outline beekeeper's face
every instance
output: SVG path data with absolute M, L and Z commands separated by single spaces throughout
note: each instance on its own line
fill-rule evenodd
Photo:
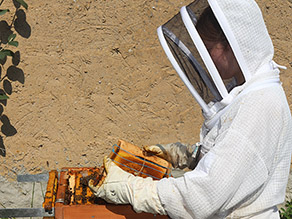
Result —
M 203 40 L 206 47 L 218 71 L 220 75 L 223 80 L 229 79 L 233 77 L 235 77 L 238 83 L 239 84 L 243 83 L 244 79 L 241 74 L 239 66 L 233 53 L 229 45 L 223 45 L 222 43 L 216 42 L 207 41 Z

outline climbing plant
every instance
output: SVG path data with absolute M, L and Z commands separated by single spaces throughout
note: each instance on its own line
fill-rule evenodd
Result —
M 2 8 L 3 6 L 4 0 L 0 0 L 0 66 L 0 120 L 2 123 L 0 137 L 0 155 L 4 157 L 6 156 L 6 152 L 3 140 L 3 135 L 7 137 L 15 135 L 17 132 L 13 125 L 11 124 L 9 119 L 7 115 L 3 114 L 4 108 L 7 104 L 7 101 L 12 93 L 12 83 L 17 81 L 23 84 L 24 82 L 24 74 L 22 70 L 18 66 L 20 62 L 20 53 L 17 49 L 19 43 L 17 40 L 20 36 L 26 38 L 30 36 L 31 31 L 30 27 L 26 21 L 26 15 L 24 10 L 28 9 L 27 3 L 23 0 L 12 0 L 11 8 Z M 11 60 L 11 63 L 6 61 Z
M 288 199 L 285 203 L 285 207 L 280 209 L 280 218 L 283 219 L 292 219 L 292 200 L 289 201 Z

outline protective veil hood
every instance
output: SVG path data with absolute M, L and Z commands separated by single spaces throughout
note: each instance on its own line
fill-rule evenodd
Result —
M 157 29 L 160 42 L 167 56 L 175 69 L 203 110 L 203 114 L 207 122 L 212 127 L 229 104 L 244 90 L 248 89 L 249 85 L 252 81 L 256 81 L 260 87 L 260 84 L 279 83 L 279 66 L 272 61 L 274 53 L 274 48 L 263 19 L 262 14 L 258 6 L 254 0 L 197 0 L 186 6 L 182 7 L 179 13 L 172 18 L 168 22 Z M 211 10 L 214 17 L 217 21 L 235 57 L 244 79 L 244 83 L 238 83 L 234 77 L 226 79 L 221 76 L 221 73 L 216 64 L 211 57 L 209 49 L 198 28 L 198 24 L 208 9 Z M 254 78 L 260 78 L 260 80 L 254 80 Z M 271 76 L 266 77 L 270 73 Z

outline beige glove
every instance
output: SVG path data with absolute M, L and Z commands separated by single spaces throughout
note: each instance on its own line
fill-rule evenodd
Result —
M 137 213 L 142 212 L 149 212 L 147 213 L 166 215 L 165 211 L 161 204 L 160 200 L 158 196 L 156 187 L 157 181 L 153 181 L 153 179 L 149 177 L 147 178 L 138 177 L 126 172 L 117 166 L 112 160 L 105 156 L 104 161 L 104 165 L 106 173 L 106 177 L 101 185 L 94 186 L 94 180 L 90 180 L 88 183 L 89 186 L 93 191 L 96 196 L 103 199 L 109 203 L 120 204 L 131 204 L 133 208 Z
M 199 153 L 200 155 L 200 144 L 188 145 L 190 144 L 183 144 L 179 142 L 175 143 L 167 144 L 163 145 L 159 144 L 148 146 L 144 146 L 143 149 L 147 154 L 153 154 L 162 158 L 170 162 L 174 168 L 178 168 L 183 169 L 187 167 L 190 169 L 194 169 L 200 158 Z

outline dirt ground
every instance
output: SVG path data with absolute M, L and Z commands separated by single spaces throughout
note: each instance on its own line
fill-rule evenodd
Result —
M 140 146 L 161 143 L 180 142 L 193 143 L 199 141 L 199 130 L 202 119 L 198 106 L 180 80 L 167 59 L 158 41 L 156 28 L 172 17 L 182 6 L 192 2 L 188 0 L 175 1 L 163 0 L 133 1 L 119 0 L 53 0 L 49 1 L 27 0 L 29 8 L 25 10 L 27 23 L 32 33 L 25 37 L 18 36 L 20 57 L 19 67 L 25 75 L 23 83 L 16 81 L 12 83 L 12 92 L 3 113 L 8 117 L 11 124 L 18 132 L 12 136 L 2 136 L 6 152 L 5 156 L 0 156 L 1 176 L 9 180 L 15 180 L 17 174 L 29 173 L 34 174 L 69 166 L 99 166 L 104 155 L 108 155 L 112 147 L 120 138 Z M 288 67 L 287 71 L 282 71 L 281 76 L 290 106 L 292 107 L 292 29 L 292 0 L 257 0 L 262 12 L 275 47 L 275 61 Z

